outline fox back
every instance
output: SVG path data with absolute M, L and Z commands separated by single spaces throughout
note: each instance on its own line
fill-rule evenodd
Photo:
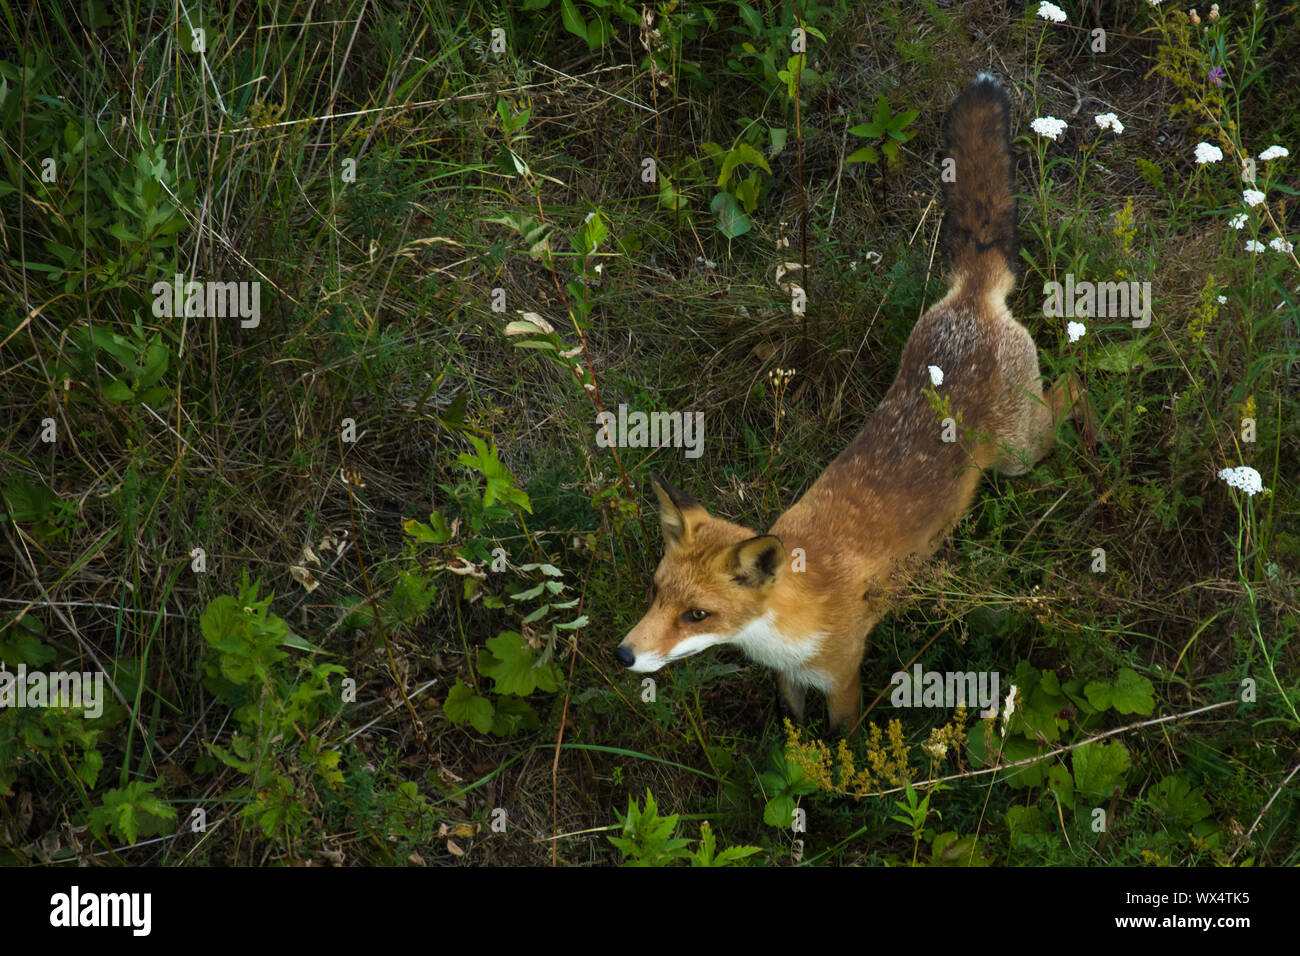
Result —
M 944 128 L 951 177 L 945 177 L 945 243 L 950 266 L 948 294 L 919 318 L 903 350 L 896 379 L 859 433 L 765 536 L 710 515 L 697 500 L 653 476 L 666 551 L 654 575 L 648 611 L 617 648 L 616 657 L 634 671 L 651 671 L 717 644 L 736 644 L 753 660 L 777 670 L 783 703 L 797 717 L 802 717 L 807 687 L 826 695 L 832 726 L 844 726 L 860 714 L 860 665 L 869 632 L 891 604 L 891 578 L 898 567 L 929 558 L 973 500 L 982 471 L 991 467 L 1009 475 L 1023 474 L 1052 447 L 1057 422 L 1076 406 L 1079 391 L 1066 379 L 1044 390 L 1032 336 L 1011 315 L 1005 301 L 1014 287 L 1016 213 L 1008 96 L 997 79 L 982 73 L 951 105 Z M 949 415 L 942 421 L 930 402 L 946 400 Z M 931 365 L 942 371 L 942 384 L 932 385 Z

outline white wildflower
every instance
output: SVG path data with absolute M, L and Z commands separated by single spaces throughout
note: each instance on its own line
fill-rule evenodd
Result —
M 1266 162 L 1276 159 L 1288 157 L 1289 152 L 1286 148 L 1279 145 L 1273 145 L 1266 149 L 1259 155 L 1259 159 Z
M 928 371 L 932 385 L 936 387 L 942 385 L 944 377 L 942 369 L 938 366 L 932 365 L 928 365 Z
M 1195 148 L 1195 163 L 1200 164 L 1215 163 L 1222 160 L 1223 154 L 1220 148 L 1205 142 L 1199 142 Z
M 1248 240 L 1245 245 L 1245 251 L 1254 253 L 1263 252 L 1266 247 L 1261 243 L 1255 240 Z
M 1248 218 L 1244 212 L 1233 217 L 1229 222 L 1230 227 L 1240 231 L 1246 225 Z
M 1283 254 L 1291 253 L 1294 245 L 1282 237 L 1275 237 L 1267 244 L 1276 251 Z
M 1065 12 L 1059 7 L 1045 0 L 1040 3 L 1037 13 L 1037 17 L 1055 22 L 1065 22 L 1067 18 Z
M 1248 189 L 1243 191 L 1243 200 L 1247 206 L 1253 207 L 1262 203 L 1265 198 L 1265 194 L 1259 190 Z
M 1015 711 L 1015 703 L 1017 691 L 1017 686 L 1013 684 L 1006 698 L 1002 714 L 1003 727 L 1002 734 L 1004 737 L 1007 731 L 1009 722 Z
M 1262 481 L 1259 472 L 1254 468 L 1247 466 L 1240 466 L 1235 468 L 1224 468 L 1218 473 L 1218 477 L 1225 481 L 1229 486 L 1241 490 L 1250 497 L 1262 490 Z
M 1103 129 L 1110 128 L 1115 134 L 1122 134 L 1125 128 L 1114 112 L 1095 115 L 1094 119 L 1098 126 Z
M 1032 130 L 1040 135 L 1053 140 L 1058 140 L 1068 124 L 1065 121 L 1048 116 L 1036 118 L 1030 122 L 1030 126 Z
M 1217 300 L 1219 304 L 1223 305 L 1227 303 L 1227 297 L 1224 295 L 1218 295 Z
M 1086 327 L 1083 323 L 1071 321 L 1068 324 L 1066 329 L 1070 344 L 1076 342 L 1086 334 Z

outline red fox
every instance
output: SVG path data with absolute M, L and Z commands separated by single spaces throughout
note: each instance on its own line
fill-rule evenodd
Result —
M 753 660 L 779 671 L 779 690 L 790 713 L 802 720 L 807 687 L 825 694 L 832 728 L 852 726 L 861 712 L 860 666 L 869 633 L 888 607 L 889 575 L 899 564 L 931 556 L 973 500 L 982 470 L 993 468 L 1006 475 L 1024 474 L 1052 448 L 1058 423 L 1068 414 L 1080 418 L 1081 390 L 1067 377 L 1044 389 L 1032 335 L 1011 316 L 1005 301 L 1014 286 L 1016 210 L 1008 96 L 996 78 L 983 72 L 951 105 L 944 135 L 956 178 L 944 186 L 948 215 L 943 229 L 951 265 L 949 293 L 918 320 L 903 350 L 897 378 L 860 432 L 797 502 L 763 535 L 710 515 L 698 501 L 653 476 L 666 550 L 653 578 L 649 610 L 617 647 L 616 658 L 635 672 L 650 672 L 719 643 L 738 646 Z M 933 382 L 928 366 L 942 370 L 941 392 L 967 440 L 952 440 L 923 393 Z

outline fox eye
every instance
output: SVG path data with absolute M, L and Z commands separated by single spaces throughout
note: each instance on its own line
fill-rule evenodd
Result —
M 704 620 L 710 616 L 710 612 L 699 609 L 691 609 L 683 615 L 686 620 L 690 622 L 699 622 Z

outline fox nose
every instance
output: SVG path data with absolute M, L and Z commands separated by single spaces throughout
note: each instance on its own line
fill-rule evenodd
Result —
M 619 662 L 626 666 L 630 666 L 635 662 L 636 656 L 629 648 L 622 644 L 616 648 L 615 655 Z

